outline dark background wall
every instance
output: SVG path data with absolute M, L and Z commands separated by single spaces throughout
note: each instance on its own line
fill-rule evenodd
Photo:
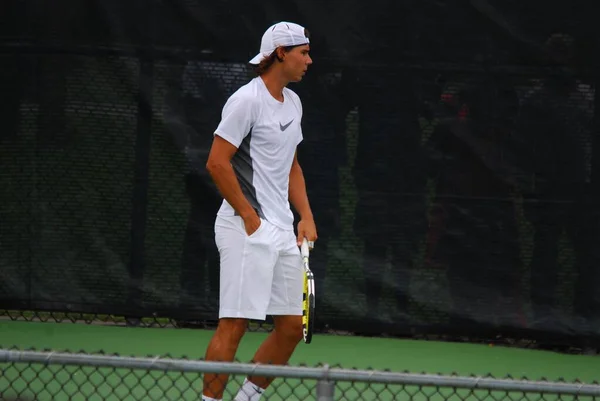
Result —
M 213 221 L 221 199 L 203 167 L 225 99 L 252 76 L 245 62 L 257 52 L 263 30 L 274 21 L 289 20 L 304 24 L 312 34 L 313 67 L 303 82 L 290 85 L 303 98 L 305 140 L 299 151 L 320 236 L 311 262 L 318 279 L 318 329 L 378 334 L 507 335 L 574 342 L 599 336 L 598 211 L 597 114 L 598 28 L 588 1 L 565 2 L 473 0 L 440 2 L 429 0 L 331 2 L 305 1 L 113 1 L 7 2 L 0 5 L 0 90 L 4 99 L 0 114 L 0 309 L 100 313 L 133 317 L 159 316 L 188 321 L 216 319 L 218 303 L 218 258 L 213 240 Z

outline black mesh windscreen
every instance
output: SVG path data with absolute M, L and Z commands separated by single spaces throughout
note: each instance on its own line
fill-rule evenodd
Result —
M 455 1 L 350 2 L 343 5 L 315 2 L 246 2 L 229 0 L 209 3 L 192 1 L 60 2 L 69 12 L 42 4 L 9 2 L 2 7 L 12 18 L 0 27 L 0 92 L 5 100 L 0 111 L 0 309 L 95 313 L 135 317 L 160 316 L 184 321 L 217 319 L 219 300 L 219 256 L 214 241 L 214 219 L 222 199 L 204 166 L 226 99 L 254 76 L 246 62 L 257 53 L 263 29 L 276 20 L 294 20 L 310 29 L 313 63 L 303 82 L 289 84 L 303 101 L 303 141 L 298 151 L 320 237 L 310 260 L 317 279 L 317 329 L 360 333 L 493 335 L 507 332 L 539 339 L 551 336 L 597 336 L 599 207 L 597 148 L 597 25 L 585 8 L 539 2 Z

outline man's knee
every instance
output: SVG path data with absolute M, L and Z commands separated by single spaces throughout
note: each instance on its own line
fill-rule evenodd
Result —
M 282 336 L 291 342 L 297 342 L 301 341 L 303 337 L 302 320 L 302 316 L 274 316 L 275 326 L 275 330 L 278 334 Z
M 225 340 L 229 343 L 236 344 L 240 342 L 247 329 L 248 322 L 247 319 L 239 318 L 222 318 L 219 322 L 217 330 L 217 335 L 221 338 Z

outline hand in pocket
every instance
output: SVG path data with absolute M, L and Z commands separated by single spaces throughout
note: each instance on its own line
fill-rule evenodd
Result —
M 255 213 L 244 219 L 243 218 L 245 230 L 248 236 L 250 236 L 256 232 L 260 227 L 262 223 L 260 217 Z

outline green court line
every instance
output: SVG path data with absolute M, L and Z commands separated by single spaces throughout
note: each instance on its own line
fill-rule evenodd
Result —
M 389 369 L 393 371 L 401 371 L 450 374 L 454 372 L 461 375 L 492 375 L 500 378 L 509 374 L 513 377 L 520 378 L 556 380 L 562 378 L 568 381 L 580 380 L 584 382 L 600 381 L 600 357 L 594 356 L 561 354 L 552 352 L 473 344 L 410 340 L 353 337 L 348 336 L 316 335 L 310 345 L 301 343 L 290 361 L 291 365 L 305 364 L 312 367 L 322 362 L 347 368 L 360 368 Z M 146 328 L 133 328 L 64 323 L 47 323 L 0 321 L 0 346 L 5 347 L 15 346 L 21 349 L 27 348 L 95 352 L 102 350 L 107 353 L 141 356 L 169 354 L 174 357 L 186 356 L 195 359 L 201 358 L 214 331 L 206 330 Z M 242 341 L 236 358 L 241 361 L 249 361 L 262 340 L 266 337 L 267 333 L 248 332 Z

